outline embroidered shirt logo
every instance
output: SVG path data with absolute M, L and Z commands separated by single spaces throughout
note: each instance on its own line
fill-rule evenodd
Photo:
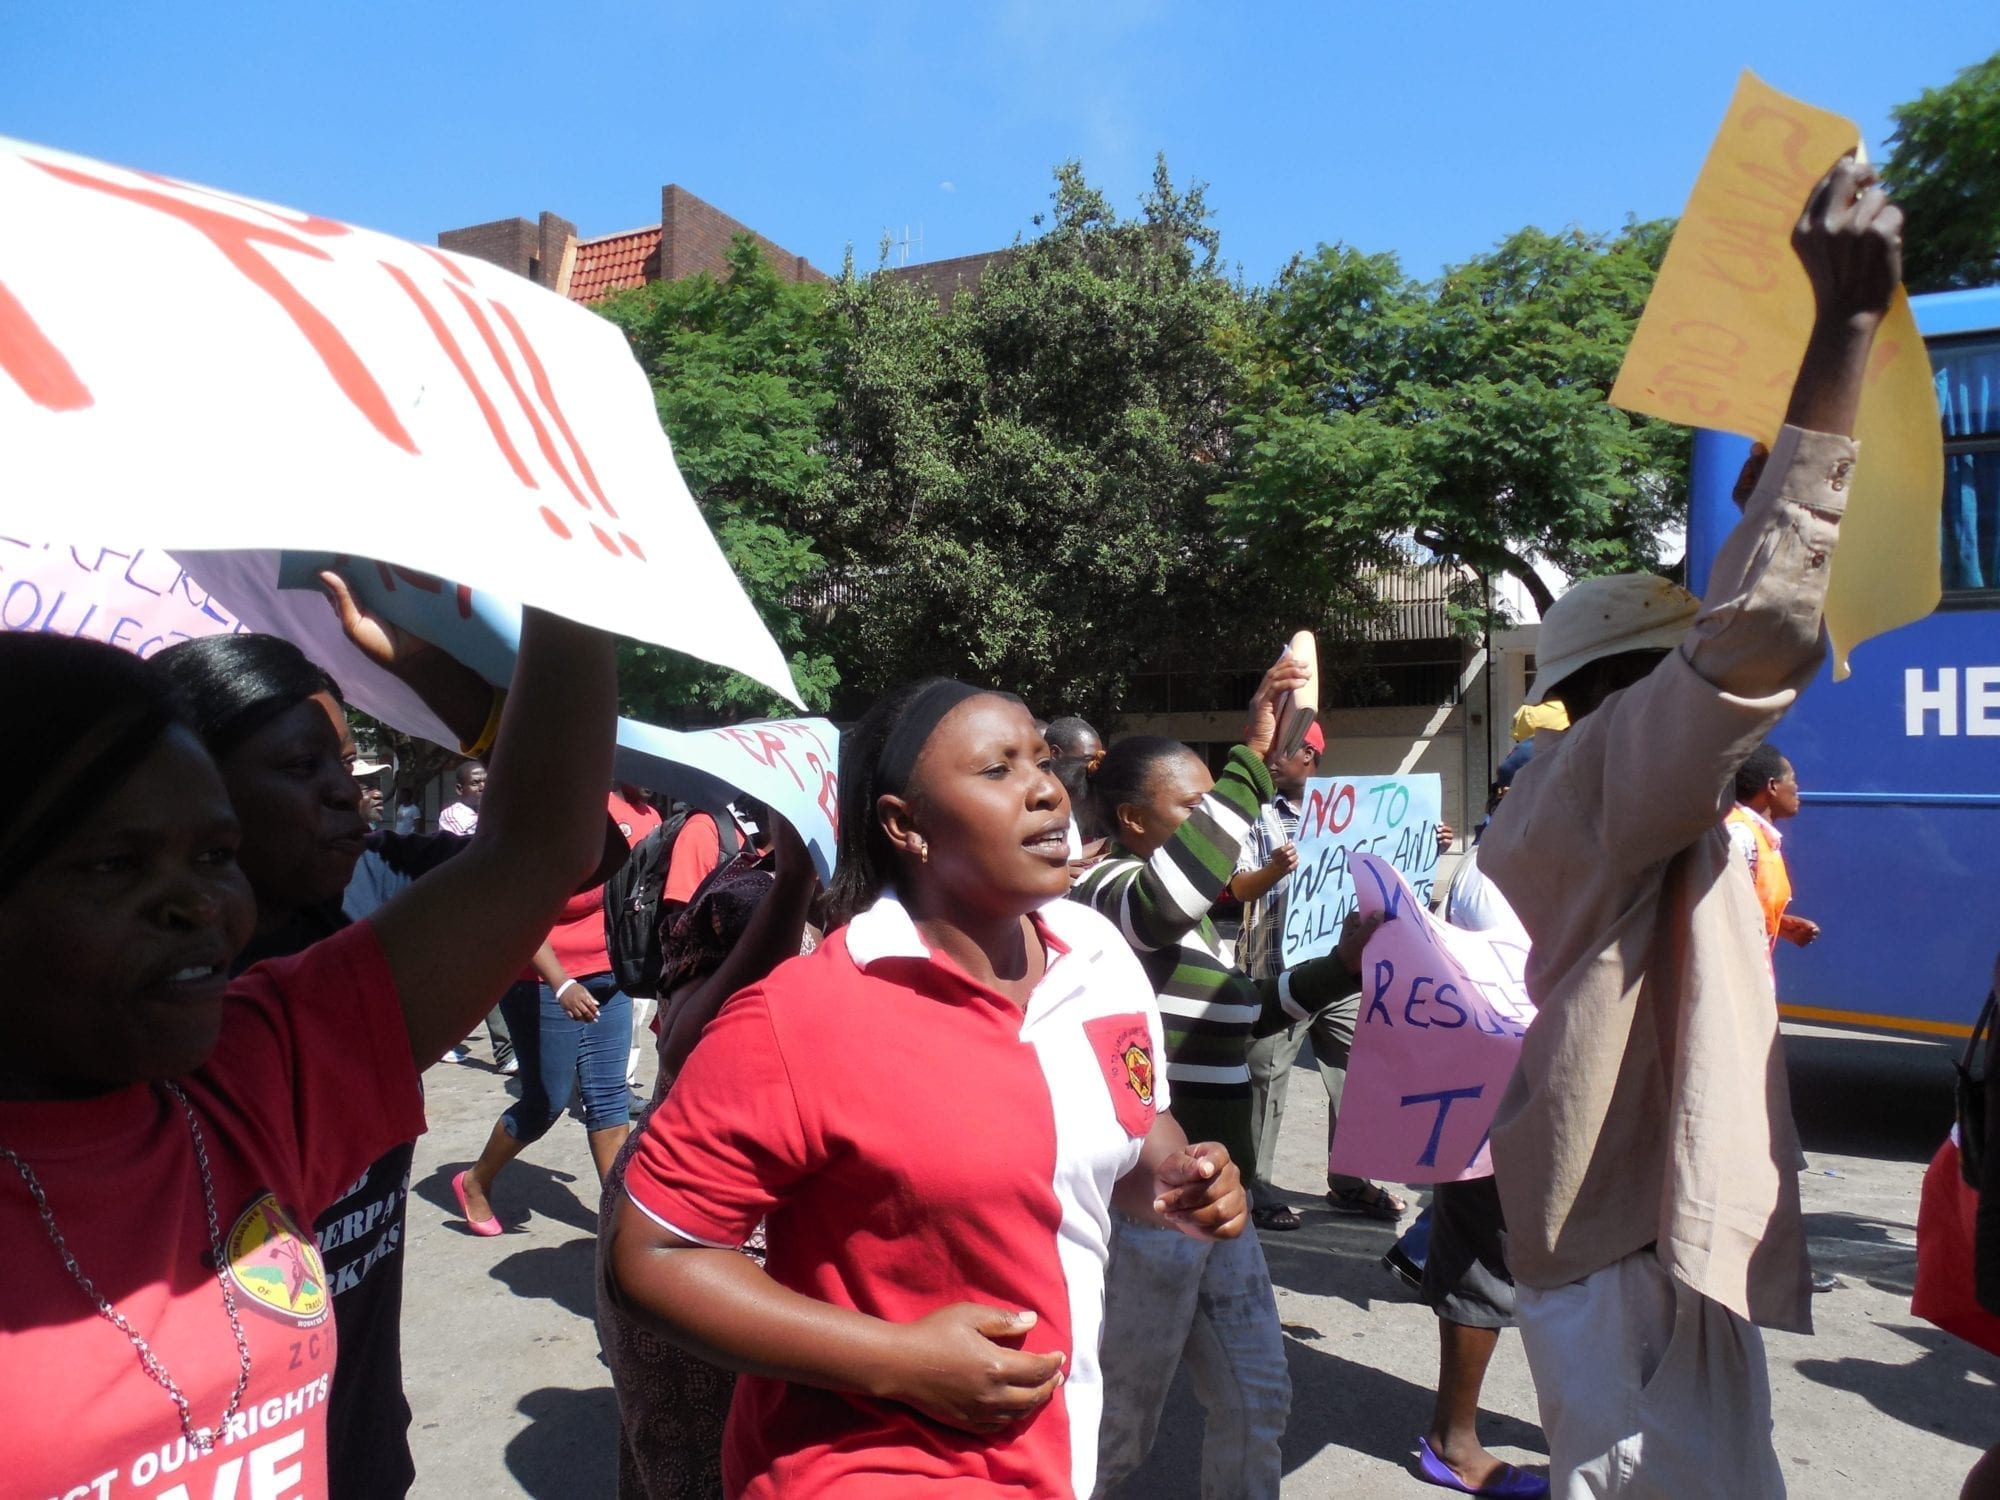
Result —
M 1156 1111 L 1156 1079 L 1153 1040 L 1145 1015 L 1125 1014 L 1095 1018 L 1084 1023 L 1084 1030 L 1102 1071 L 1115 1118 L 1130 1138 L 1143 1138 L 1149 1133 Z
M 260 1310 L 301 1327 L 313 1327 L 327 1320 L 330 1298 L 323 1264 L 312 1237 L 302 1233 L 274 1195 L 266 1193 L 245 1209 L 232 1226 L 225 1244 L 228 1275 L 236 1290 Z
M 1153 1068 L 1152 1059 L 1147 1048 L 1137 1043 L 1127 1046 L 1123 1054 L 1127 1083 L 1141 1103 L 1151 1106 L 1153 1099 Z

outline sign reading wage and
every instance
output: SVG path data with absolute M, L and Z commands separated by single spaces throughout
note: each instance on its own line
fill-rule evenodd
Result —
M 1424 901 L 1430 898 L 1439 861 L 1437 830 L 1441 817 L 1441 780 L 1436 774 L 1317 778 L 1307 781 L 1296 838 L 1299 864 L 1287 880 L 1281 958 L 1286 969 L 1334 950 L 1343 921 L 1357 906 L 1352 860 L 1363 853 L 1379 856 L 1409 879 Z

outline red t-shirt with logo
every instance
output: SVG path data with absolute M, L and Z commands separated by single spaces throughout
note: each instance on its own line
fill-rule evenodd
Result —
M 917 1497 L 949 1493 L 1091 1494 L 1102 1399 L 1098 1354 L 1113 1184 L 1136 1164 L 1156 1112 L 1167 1107 L 1160 1024 L 1152 988 L 1122 935 L 1098 913 L 1064 899 L 1036 914 L 1051 963 L 1024 1010 L 928 948 L 903 908 L 887 895 L 810 955 L 792 960 L 724 1005 L 650 1123 L 625 1177 L 630 1203 L 673 1232 L 705 1244 L 735 1246 L 768 1217 L 769 1275 L 803 1295 L 901 1323 L 963 1300 L 1036 1312 L 1024 1348 L 1068 1354 L 1067 1381 L 1037 1417 L 994 1439 L 946 1428 L 899 1404 L 748 1376 L 739 1379 L 724 1442 L 724 1479 L 730 1495 Z
M 424 1132 L 421 1092 L 392 978 L 372 928 L 360 922 L 294 957 L 258 965 L 231 984 L 219 1046 L 202 1070 L 179 1081 L 194 1108 L 207 1149 L 228 1275 L 252 1359 L 250 1384 L 220 1443 L 204 1458 L 187 1445 L 173 1401 L 144 1371 L 129 1339 L 96 1312 L 51 1243 L 22 1177 L 0 1161 L 0 1242 L 7 1247 L 0 1282 L 0 1487 L 8 1495 L 106 1500 L 208 1500 L 212 1495 L 318 1500 L 326 1494 L 325 1407 L 334 1360 L 334 1327 L 323 1265 L 307 1226 L 385 1150 Z M 138 1086 L 81 1101 L 0 1101 L 0 1143 L 30 1164 L 78 1266 L 151 1348 L 188 1399 L 195 1427 L 216 1426 L 241 1372 L 214 1267 L 192 1135 L 180 1107 L 160 1089 Z

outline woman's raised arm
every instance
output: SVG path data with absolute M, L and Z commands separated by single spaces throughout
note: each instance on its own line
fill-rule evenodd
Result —
M 420 1068 L 431 1064 L 471 1029 L 521 971 L 543 940 L 562 904 L 601 859 L 616 718 L 614 642 L 606 633 L 530 608 L 524 614 L 518 658 L 490 761 L 490 779 L 477 831 L 466 851 L 393 900 L 371 919 L 396 980 L 415 1061 Z

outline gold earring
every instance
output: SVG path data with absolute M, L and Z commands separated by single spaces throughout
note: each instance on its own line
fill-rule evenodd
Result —
M 920 863 L 928 863 L 928 841 L 918 840 L 918 850 Z

